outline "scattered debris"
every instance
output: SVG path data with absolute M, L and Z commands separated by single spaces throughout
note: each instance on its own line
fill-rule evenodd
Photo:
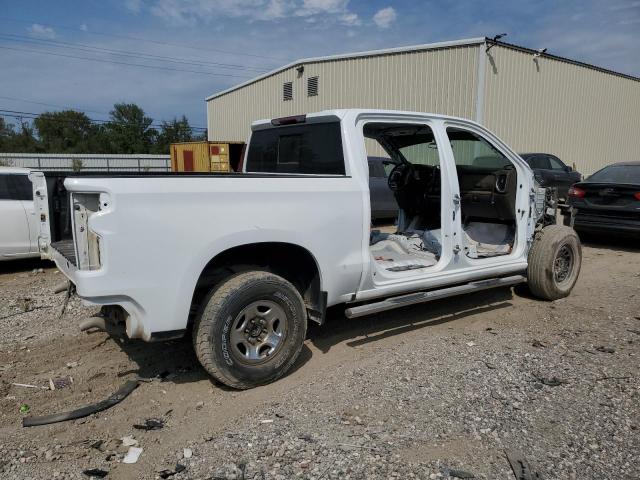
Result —
M 164 419 L 156 418 L 149 418 L 144 420 L 144 424 L 133 424 L 133 428 L 140 430 L 144 430 L 148 431 L 153 430 L 158 430 L 162 429 L 165 425 Z
M 260 420 L 260 423 L 265 424 L 272 423 L 275 421 L 272 419 L 262 419 L 264 420 Z
M 470 347 L 476 346 L 476 343 L 472 341 L 468 342 L 465 344 Z
M 185 470 L 186 470 L 186 466 L 177 463 L 174 469 L 175 470 L 170 470 L 166 469 L 159 472 L 158 471 L 158 476 L 163 479 L 166 479 L 172 476 Z
M 193 456 L 193 452 L 192 449 L 188 448 L 184 448 L 183 451 L 183 457 L 186 459 L 188 459 L 192 457 Z
M 607 353 L 611 354 L 615 353 L 615 349 L 609 347 L 601 346 L 597 346 L 595 350 L 603 353 Z
M 49 387 L 51 390 L 62 389 L 71 386 L 73 383 L 73 377 L 69 376 L 59 377 L 53 379 L 49 378 Z
M 130 464 L 137 463 L 138 459 L 143 451 L 143 448 L 139 447 L 131 446 L 122 461 L 123 463 Z
M 529 463 L 523 455 L 518 450 L 505 450 L 505 453 L 510 464 L 516 479 L 519 480 L 541 480 L 541 476 L 537 472 L 533 472 Z
M 531 345 L 536 348 L 546 348 L 547 346 L 542 342 L 536 339 L 534 339 Z
M 628 332 L 633 333 L 637 335 L 640 335 L 640 330 L 631 329 L 627 329 Z
M 136 380 L 129 380 L 119 390 L 105 400 L 94 404 L 83 407 L 79 409 L 63 413 L 36 417 L 31 417 L 23 418 L 23 427 L 43 425 L 65 421 L 85 417 L 90 415 L 107 409 L 119 403 L 131 393 L 140 383 Z
M 49 388 L 50 387 L 46 387 L 29 384 L 16 383 L 12 383 L 11 385 L 20 387 L 29 388 L 41 389 L 48 390 Z
M 103 478 L 107 476 L 109 472 L 105 470 L 99 469 L 87 469 L 89 470 L 84 470 L 82 473 L 85 475 L 90 477 Z
M 1 317 L 0 316 L 0 320 L 2 320 L 16 316 L 22 315 L 28 313 L 29 313 L 35 310 L 42 309 L 52 308 L 54 306 L 50 305 L 46 305 L 44 306 L 40 306 L 32 307 L 28 310 L 11 314 Z
M 537 380 L 544 385 L 552 387 L 556 387 L 565 384 L 570 383 L 566 380 L 561 379 L 555 376 L 549 377 L 544 377 L 539 375 L 533 374 L 533 375 L 536 379 Z
M 79 362 L 75 361 L 71 362 L 67 362 L 66 364 L 66 367 L 70 369 L 73 368 L 77 367 L 79 364 Z
M 21 404 L 21 405 L 19 408 L 20 413 L 27 413 L 31 410 L 30 409 L 29 405 L 25 404 Z
M 122 444 L 127 447 L 134 446 L 138 445 L 138 441 L 133 438 L 133 436 L 126 436 L 121 438 Z

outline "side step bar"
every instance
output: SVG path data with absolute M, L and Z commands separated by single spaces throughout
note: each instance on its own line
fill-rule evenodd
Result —
M 345 315 L 349 318 L 353 318 L 372 314 L 410 305 L 418 304 L 462 294 L 480 291 L 498 287 L 512 286 L 526 281 L 526 277 L 521 275 L 489 279 L 470 282 L 462 285 L 423 292 L 418 292 L 389 298 L 382 301 L 349 308 L 345 311 Z

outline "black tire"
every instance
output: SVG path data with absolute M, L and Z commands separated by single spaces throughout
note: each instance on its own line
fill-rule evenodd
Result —
M 578 278 L 582 261 L 581 243 L 575 231 L 569 227 L 558 225 L 551 225 L 544 228 L 535 238 L 528 256 L 528 269 L 527 274 L 529 289 L 534 296 L 547 300 L 554 300 L 568 296 L 573 288 Z
M 195 352 L 201 364 L 209 374 L 222 383 L 235 389 L 247 389 L 275 381 L 287 372 L 295 362 L 302 348 L 307 326 L 306 310 L 300 293 L 286 279 L 265 271 L 248 271 L 230 277 L 214 288 L 206 298 L 194 326 L 193 336 Z M 271 316 L 282 317 L 275 322 L 281 331 L 279 343 L 271 353 L 265 353 L 253 344 L 261 339 L 252 336 L 255 329 L 265 328 L 258 324 L 265 319 L 258 313 L 261 303 L 264 308 L 278 312 Z M 248 308 L 256 312 L 255 325 L 240 329 L 236 328 L 252 321 Z M 249 354 L 259 358 L 249 359 Z M 264 330 L 267 337 L 271 335 Z M 235 338 L 236 345 L 231 341 Z

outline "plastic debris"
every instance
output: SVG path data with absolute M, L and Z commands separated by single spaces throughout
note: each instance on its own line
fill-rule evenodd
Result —
M 125 446 L 129 446 L 127 447 L 138 445 L 138 441 L 136 440 L 131 436 L 126 436 L 121 438 L 122 444 Z
M 99 469 L 87 469 L 82 472 L 83 474 L 88 476 L 90 477 L 103 478 L 107 476 L 109 472 L 105 470 Z
M 62 389 L 71 386 L 73 383 L 73 377 L 69 376 L 60 377 L 49 379 L 49 387 L 51 390 Z
M 165 424 L 164 420 L 157 418 L 149 418 L 144 420 L 144 424 L 133 424 L 133 428 L 140 430 L 145 430 L 147 431 L 152 430 L 158 430 L 163 428 Z
M 177 462 L 175 469 L 173 470 L 166 469 L 159 472 L 158 471 L 158 476 L 163 479 L 165 479 L 169 478 L 174 475 L 183 471 L 187 469 L 186 468 L 185 466 L 178 463 Z
M 31 410 L 30 409 L 29 405 L 25 404 L 22 404 L 19 409 L 20 413 L 27 413 Z
M 144 450 L 140 447 L 131 446 L 122 461 L 123 463 L 130 464 L 137 463 L 138 459 L 143 451 Z
M 193 452 L 192 449 L 188 448 L 184 448 L 183 451 L 183 457 L 186 459 L 188 459 L 192 457 L 193 456 Z

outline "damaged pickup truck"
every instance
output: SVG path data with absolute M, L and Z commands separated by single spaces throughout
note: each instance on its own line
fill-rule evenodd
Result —
M 72 210 L 70 237 L 51 240 L 48 207 L 50 200 L 42 174 L 32 173 L 37 211 L 41 219 L 39 243 L 43 256 L 53 259 L 85 301 L 102 307 L 101 317 L 108 327 L 122 325 L 129 337 L 149 341 L 171 339 L 191 333 L 197 356 L 208 373 L 226 385 L 242 390 L 277 380 L 293 365 L 303 346 L 308 321 L 323 323 L 327 306 L 346 304 L 346 317 L 351 318 L 456 295 L 526 282 L 534 296 L 551 301 L 569 295 L 578 277 L 581 263 L 581 243 L 572 228 L 556 225 L 548 193 L 536 185 L 530 167 L 496 136 L 472 121 L 438 115 L 382 110 L 335 110 L 305 115 L 254 122 L 241 174 L 154 174 L 108 177 L 69 176 L 64 183 Z M 372 230 L 367 157 L 383 155 L 392 169 L 387 179 L 399 205 L 397 228 L 393 234 Z

